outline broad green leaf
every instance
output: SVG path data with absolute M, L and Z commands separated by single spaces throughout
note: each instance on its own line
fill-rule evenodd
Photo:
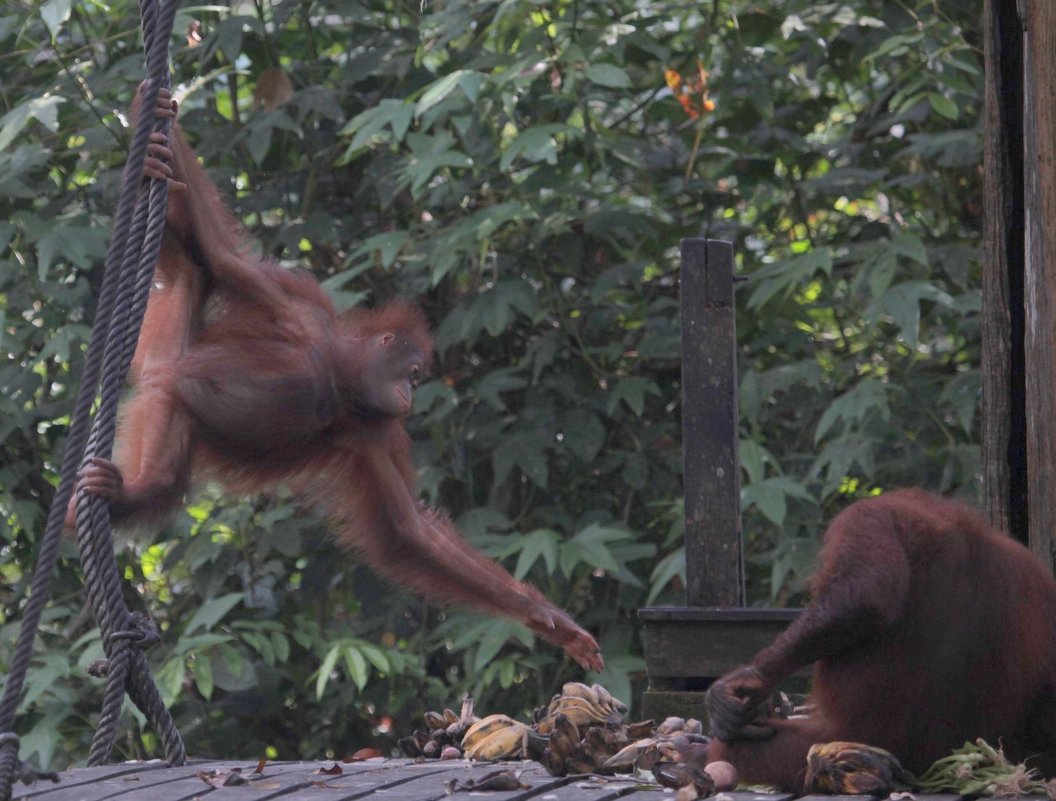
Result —
M 787 477 L 780 476 L 769 478 L 744 486 L 741 491 L 741 510 L 754 506 L 768 519 L 778 527 L 784 523 L 787 510 L 787 498 L 792 497 L 814 503 L 814 499 L 803 485 Z
M 619 571 L 620 565 L 616 560 L 608 547 L 608 543 L 629 538 L 630 533 L 622 529 L 592 524 L 564 543 L 560 549 L 560 565 L 565 575 L 571 578 L 575 569 L 579 564 L 584 563 L 592 568 L 613 572 Z
M 587 67 L 585 74 L 589 81 L 604 87 L 618 89 L 628 88 L 632 86 L 631 80 L 627 73 L 621 68 L 611 64 L 597 63 Z
M 323 660 L 316 676 L 316 696 L 317 700 L 321 699 L 324 695 L 325 689 L 333 672 L 338 660 L 342 655 L 343 645 L 339 643 L 331 646 Z
M 56 39 L 63 24 L 69 19 L 73 4 L 73 0 L 47 0 L 39 6 L 41 16 L 50 33 L 52 41 Z
M 529 381 L 515 368 L 507 367 L 491 371 L 480 380 L 474 388 L 479 398 L 496 410 L 502 410 L 507 407 L 501 397 L 501 393 L 519 390 L 527 386 Z
M 662 395 L 658 386 L 648 379 L 641 377 L 630 377 L 617 380 L 610 392 L 606 404 L 606 411 L 609 416 L 614 416 L 621 401 L 637 416 L 641 417 L 644 411 L 645 403 L 645 397 L 649 395 L 658 396 Z
M 606 430 L 600 418 L 592 412 L 580 408 L 573 410 L 562 419 L 562 443 L 567 449 L 583 462 L 592 463 L 604 444 L 606 435 Z
M 472 665 L 473 671 L 479 673 L 489 664 L 508 641 L 515 638 L 524 642 L 523 626 L 513 621 L 502 618 L 497 618 L 489 621 L 478 630 L 477 637 L 477 646 Z
M 506 480 L 515 466 L 529 479 L 540 488 L 546 488 L 549 477 L 548 459 L 541 443 L 525 437 L 509 436 L 493 450 L 492 459 L 495 484 L 501 484 Z
M 273 631 L 269 634 L 274 654 L 279 663 L 284 663 L 288 661 L 290 656 L 290 643 L 288 638 L 281 632 Z
M 246 597 L 241 593 L 231 593 L 205 601 L 193 614 L 184 629 L 185 635 L 192 634 L 199 629 L 210 630 Z
M 408 231 L 393 231 L 373 235 L 364 239 L 357 249 L 351 255 L 351 261 L 366 255 L 372 255 L 376 252 L 380 255 L 381 266 L 386 269 L 392 266 L 401 250 L 411 238 Z
M 955 303 L 950 296 L 930 283 L 922 281 L 900 283 L 890 288 L 880 301 L 875 314 L 889 314 L 900 329 L 901 334 L 908 347 L 915 349 L 919 341 L 920 315 L 920 303 L 925 299 L 951 308 Z
M 557 143 L 554 137 L 560 134 L 574 135 L 579 133 L 578 129 L 563 124 L 548 124 L 530 127 L 519 133 L 504 151 L 500 161 L 499 168 L 504 171 L 508 170 L 515 160 L 521 159 L 529 163 L 544 161 L 549 164 L 557 164 Z
M 864 379 L 852 389 L 835 399 L 828 407 L 822 415 L 815 430 L 815 444 L 821 441 L 833 426 L 839 421 L 850 422 L 860 421 L 873 414 L 877 414 L 884 419 L 888 419 L 890 415 L 888 396 L 889 389 L 886 385 L 874 379 Z
M 515 567 L 514 576 L 519 579 L 523 579 L 531 569 L 539 558 L 543 558 L 548 574 L 552 574 L 557 566 L 560 535 L 551 529 L 537 529 L 521 536 L 518 560 Z
M 757 309 L 779 294 L 786 297 L 802 285 L 804 281 L 820 271 L 827 275 L 831 275 L 833 266 L 832 251 L 827 247 L 821 247 L 765 267 L 750 275 L 749 279 L 754 288 L 747 303 L 750 309 Z
M 414 117 L 414 106 L 398 99 L 387 98 L 381 100 L 376 106 L 360 113 L 342 128 L 341 135 L 354 135 L 345 152 L 342 161 L 346 161 L 350 156 L 368 145 L 382 141 L 392 141 L 397 144 L 403 141 Z M 382 134 L 387 127 L 391 133 Z
M 215 30 L 216 44 L 228 62 L 232 65 L 237 61 L 242 49 L 243 35 L 246 22 L 246 18 L 241 16 L 231 16 L 220 21 Z
M 460 69 L 447 74 L 432 83 L 418 101 L 414 111 L 415 118 L 419 118 L 427 111 L 445 98 L 457 87 L 461 88 L 468 98 L 472 101 L 476 100 L 479 89 L 486 77 L 482 74 L 473 70 Z
M 381 649 L 368 643 L 359 643 L 359 650 L 363 657 L 381 673 L 388 673 L 391 669 L 391 664 L 389 659 Z
M 69 224 L 54 227 L 42 235 L 37 242 L 38 262 L 37 269 L 39 280 L 47 280 L 49 272 L 56 258 L 62 258 L 83 269 L 88 269 L 106 254 L 106 232 L 101 229 Z
M 739 445 L 739 455 L 741 467 L 745 471 L 748 484 L 758 483 L 764 479 L 767 466 L 779 467 L 779 461 L 764 447 L 756 441 L 741 439 Z
M 46 95 L 42 97 L 34 98 L 16 106 L 0 119 L 0 152 L 4 151 L 19 135 L 31 119 L 36 119 L 48 129 L 53 132 L 57 130 L 58 124 L 58 105 L 64 102 L 64 98 L 53 95 Z
M 190 663 L 191 671 L 194 677 L 196 688 L 206 700 L 211 699 L 214 688 L 214 681 L 211 657 L 205 654 L 201 654 Z
M 186 673 L 185 663 L 183 657 L 176 657 L 165 662 L 161 669 L 154 671 L 154 680 L 161 693 L 166 705 L 170 705 L 179 696 L 184 684 Z
M 471 159 L 463 153 L 453 150 L 449 150 L 441 152 L 432 153 L 421 158 L 413 158 L 404 169 L 412 181 L 411 189 L 412 195 L 417 196 L 438 170 L 448 167 L 464 168 L 471 167 L 473 163 Z
M 353 681 L 358 689 L 362 690 L 366 687 L 369 676 L 369 668 L 366 660 L 358 645 L 351 643 L 346 643 L 341 649 L 345 664 L 350 677 Z
M 656 564 L 649 578 L 650 589 L 645 602 L 646 607 L 652 604 L 673 579 L 679 577 L 684 587 L 686 570 L 685 555 L 684 547 L 680 547 L 668 554 Z
M 955 102 L 936 92 L 928 93 L 928 99 L 933 109 L 944 117 L 951 120 L 957 120 L 960 116 L 959 108 Z

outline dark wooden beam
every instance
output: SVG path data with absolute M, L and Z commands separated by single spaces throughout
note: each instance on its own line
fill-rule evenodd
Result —
M 800 610 L 744 608 L 744 576 L 740 506 L 736 349 L 733 248 L 729 242 L 693 238 L 682 240 L 681 298 L 683 407 L 683 447 L 687 607 L 666 607 L 639 610 L 649 683 L 643 698 L 643 716 L 658 719 L 672 715 L 706 718 L 704 691 L 715 678 L 744 663 L 783 631 Z
M 1024 330 L 1024 232 L 1025 228 L 1023 146 L 1023 31 L 1015 0 L 986 0 L 984 16 L 985 86 L 984 161 L 984 213 L 982 341 L 982 453 L 984 505 L 992 523 L 1027 543 L 1028 519 Z
M 1027 466 L 1029 509 L 1029 546 L 1052 571 L 1056 557 L 1056 140 L 1056 4 L 1051 0 L 1027 0 L 1020 4 L 1023 12 L 1023 96 L 1025 243 L 1025 339 L 1027 434 Z
M 681 241 L 681 277 L 683 420 L 683 477 L 685 500 L 685 527 L 687 599 L 689 606 L 743 606 L 745 601 L 740 512 L 736 351 L 733 250 L 731 243 L 699 238 L 688 238 Z

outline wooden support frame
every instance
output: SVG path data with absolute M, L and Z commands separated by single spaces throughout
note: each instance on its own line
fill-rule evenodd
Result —
M 643 701 L 643 716 L 658 719 L 674 714 L 705 719 L 704 690 L 719 675 L 748 660 L 789 625 L 800 610 L 745 608 L 744 572 L 740 507 L 739 421 L 737 403 L 734 254 L 732 243 L 698 238 L 682 239 L 681 298 L 683 366 L 683 477 L 685 492 L 686 606 L 639 609 L 649 682 Z
M 983 258 L 982 361 L 982 439 L 985 505 L 992 522 L 1026 543 L 1050 570 L 1056 565 L 1056 416 L 1053 399 L 1056 395 L 1056 201 L 1056 109 L 1051 101 L 1056 82 L 1056 4 L 1048 0 L 986 0 L 984 7 L 985 90 L 984 171 L 985 220 Z
M 730 242 L 688 238 L 681 241 L 683 476 L 685 500 L 685 526 L 687 603 L 691 606 L 743 606 L 745 601 L 741 539 L 738 431 L 736 346 L 733 248 Z

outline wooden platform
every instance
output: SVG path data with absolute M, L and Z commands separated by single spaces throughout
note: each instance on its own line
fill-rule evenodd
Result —
M 101 801 L 109 798 L 124 801 L 189 801 L 209 796 L 217 801 L 282 799 L 286 801 L 352 801 L 357 798 L 378 801 L 439 801 L 448 797 L 448 785 L 453 779 L 464 785 L 503 769 L 521 770 L 520 780 L 529 788 L 498 792 L 454 792 L 452 799 L 490 798 L 499 801 L 604 801 L 663 801 L 674 798 L 673 791 L 641 785 L 631 777 L 551 777 L 535 762 L 474 763 L 465 760 L 414 762 L 403 759 L 379 759 L 347 764 L 328 762 L 266 762 L 261 773 L 255 773 L 259 764 L 251 761 L 197 761 L 184 767 L 167 768 L 159 762 L 135 762 L 96 768 L 73 769 L 61 774 L 61 783 L 39 783 L 30 787 L 16 785 L 12 798 L 39 801 Z M 790 794 L 766 794 L 735 792 L 717 795 L 718 801 L 793 801 L 796 797 Z M 797 801 L 863 801 L 864 796 L 803 796 Z M 245 783 L 215 788 L 221 777 L 237 769 Z M 958 795 L 914 795 L 915 801 L 958 801 Z

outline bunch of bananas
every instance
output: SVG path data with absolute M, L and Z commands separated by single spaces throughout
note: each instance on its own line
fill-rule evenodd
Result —
M 446 709 L 442 712 L 428 711 L 424 714 L 425 729 L 416 730 L 412 736 L 399 739 L 397 745 L 408 757 L 453 759 L 462 758 L 462 751 L 458 745 L 462 741 L 465 734 L 480 718 L 473 713 L 474 701 L 467 693 L 463 698 L 461 710 L 457 715 L 452 709 Z
M 465 733 L 461 741 L 461 747 L 466 759 L 481 760 L 519 759 L 525 755 L 528 726 L 502 714 L 494 714 L 485 717 L 472 725 Z
M 547 706 L 536 709 L 532 725 L 519 722 L 504 714 L 494 714 L 481 718 L 473 714 L 473 699 L 466 695 L 460 715 L 447 708 L 442 712 L 425 712 L 425 727 L 398 741 L 398 745 L 407 756 L 414 758 L 468 759 L 489 761 L 528 758 L 542 761 L 557 775 L 588 772 L 600 768 L 609 757 L 628 744 L 628 735 L 636 739 L 652 732 L 652 721 L 624 726 L 623 721 L 627 706 L 612 696 L 603 686 L 569 681 Z
M 578 682 L 569 682 L 563 685 L 561 693 L 554 696 L 546 709 L 540 707 L 535 712 L 535 729 L 542 734 L 548 734 L 553 731 L 557 717 L 562 714 L 582 732 L 592 725 L 619 727 L 627 710 L 626 705 L 616 699 L 600 684 L 588 685 Z

